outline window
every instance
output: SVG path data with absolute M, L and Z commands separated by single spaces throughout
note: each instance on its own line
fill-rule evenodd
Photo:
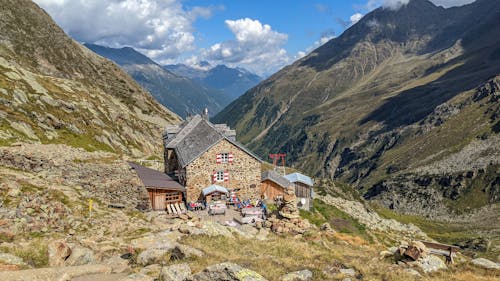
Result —
M 225 152 L 226 153 L 218 153 L 216 156 L 216 163 L 218 164 L 222 164 L 222 163 L 226 164 L 229 163 L 229 164 L 233 163 L 234 156 L 230 151 L 229 153 Z
M 217 182 L 221 182 L 224 181 L 224 172 L 222 171 L 217 171 L 216 174 L 216 180 Z
M 228 163 L 229 161 L 229 153 L 221 153 L 221 162 L 224 163 Z

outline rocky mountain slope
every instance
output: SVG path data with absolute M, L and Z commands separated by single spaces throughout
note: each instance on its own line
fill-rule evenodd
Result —
M 374 200 L 389 208 L 408 213 L 427 215 L 433 217 L 448 216 L 449 212 L 460 212 L 500 202 L 499 191 L 499 125 L 500 23 L 500 6 L 495 0 L 478 0 L 466 6 L 443 9 L 426 0 L 412 0 L 398 10 L 379 8 L 368 14 L 341 35 L 320 47 L 307 56 L 275 74 L 232 103 L 214 118 L 214 122 L 226 122 L 239 132 L 239 140 L 263 155 L 272 152 L 287 152 L 287 162 L 314 175 L 332 177 L 357 186 L 367 199 Z
M 120 48 L 120 49 L 101 46 L 93 44 L 85 44 L 86 47 L 98 54 L 115 62 L 124 70 L 132 76 L 141 86 L 150 91 L 153 96 L 162 104 L 184 118 L 189 113 L 200 113 L 204 108 L 208 108 L 211 113 L 217 113 L 233 99 L 221 91 L 207 87 L 189 78 L 177 75 L 165 69 L 144 55 L 129 47 Z
M 182 64 L 170 65 L 166 65 L 163 67 L 179 75 L 185 76 L 197 81 L 206 87 L 220 90 L 230 97 L 230 101 L 232 101 L 239 97 L 251 88 L 257 85 L 262 79 L 261 77 L 246 70 L 241 68 L 231 68 L 224 65 L 219 65 L 212 67 L 207 63 L 203 63 L 199 69 Z
M 94 54 L 78 43 L 69 38 L 52 20 L 50 16 L 30 1 L 17 1 L 1 0 L 0 10 L 0 144 L 4 145 L 15 142 L 62 143 L 91 150 L 104 150 L 138 156 L 143 155 L 159 154 L 161 150 L 161 133 L 165 125 L 179 122 L 179 117 L 159 104 L 115 64 Z

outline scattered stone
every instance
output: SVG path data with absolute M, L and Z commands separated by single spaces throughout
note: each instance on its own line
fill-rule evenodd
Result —
M 355 270 L 351 268 L 347 268 L 347 269 L 342 268 L 338 270 L 340 271 L 339 272 L 344 275 L 350 276 L 354 276 L 356 275 L 356 271 Z
M 69 245 L 64 241 L 53 241 L 48 244 L 48 248 L 49 264 L 51 266 L 63 266 L 66 260 L 72 253 L 72 251 Z
M 35 280 L 38 281 L 71 280 L 73 278 L 86 275 L 97 274 L 107 274 L 111 272 L 111 268 L 107 266 L 103 265 L 86 265 L 82 266 L 56 267 L 24 270 L 14 271 L 8 271 L 0 272 L 0 280 L 17 281 Z
M 328 232 L 332 232 L 334 231 L 330 224 L 327 222 L 323 223 L 320 227 L 320 230 Z
M 145 267 L 140 270 L 140 273 L 143 274 L 151 276 L 159 276 L 162 268 L 161 267 L 159 264 L 152 264 Z
M 186 280 L 195 281 L 210 281 L 214 280 L 235 281 L 262 281 L 267 280 L 256 272 L 242 267 L 236 264 L 228 262 L 219 264 L 213 265 L 208 267 L 201 272 L 190 277 Z
M 113 256 L 105 261 L 104 264 L 112 268 L 112 272 L 115 273 L 122 273 L 126 271 L 130 268 L 129 265 L 129 261 L 126 259 L 121 258 L 123 257 L 117 256 Z
M 27 265 L 23 260 L 23 259 L 14 255 L 6 253 L 0 253 L 0 264 L 8 265 L 12 265 L 18 268 L 20 267 L 27 266 Z
M 442 269 L 446 269 L 447 267 L 444 261 L 438 257 L 433 255 L 429 255 L 427 256 L 422 258 L 417 261 L 412 263 L 414 265 L 421 269 L 424 273 L 428 273 L 437 271 Z
M 152 248 L 141 252 L 138 256 L 137 258 L 137 262 L 139 265 L 146 266 L 152 264 L 158 263 L 162 263 L 166 262 L 170 260 L 170 251 L 174 248 Z
M 173 265 L 162 268 L 160 275 L 160 281 L 182 281 L 187 280 L 190 275 L 191 275 L 191 271 L 190 267 L 186 264 L 177 264 Z
M 187 225 L 181 225 L 178 230 L 180 233 L 185 234 L 190 234 L 191 232 Z
M 426 257 L 429 252 L 427 248 L 422 242 L 418 241 L 413 241 L 406 249 L 404 252 L 404 256 L 406 256 L 412 258 L 413 260 L 417 260 L 421 257 Z
M 300 271 L 299 271 L 288 273 L 285 275 L 281 277 L 281 281 L 307 281 L 312 280 L 313 276 L 312 272 L 309 270 L 302 270 Z
M 487 269 L 493 269 L 500 270 L 500 264 L 484 258 L 476 258 L 471 261 L 471 263 L 479 267 L 481 267 Z
M 175 248 L 171 250 L 170 257 L 171 260 L 181 260 L 185 258 L 196 257 L 200 258 L 204 256 L 203 252 L 195 248 L 185 245 L 180 244 L 175 247 Z
M 71 249 L 71 254 L 66 260 L 64 265 L 75 266 L 91 264 L 95 262 L 94 256 L 94 252 L 91 250 L 87 248 L 79 246 L 76 246 Z

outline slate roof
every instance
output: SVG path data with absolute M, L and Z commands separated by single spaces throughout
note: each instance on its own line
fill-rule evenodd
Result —
M 286 188 L 290 186 L 290 181 L 279 174 L 275 171 L 273 170 L 270 170 L 263 172 L 261 177 L 262 179 L 262 181 L 269 180 L 274 182 L 280 186 Z
M 213 124 L 204 119 L 200 115 L 196 115 L 179 129 L 177 128 L 167 128 L 166 134 L 168 134 L 170 130 L 179 130 L 171 140 L 166 139 L 165 148 L 170 149 L 174 149 L 177 155 L 181 167 L 185 167 L 204 153 L 221 140 L 225 139 L 259 161 L 263 162 L 260 158 L 247 149 L 241 144 L 225 136 L 220 125 L 216 128 Z
M 220 192 L 228 194 L 229 192 L 226 188 L 218 185 L 210 185 L 209 187 L 205 188 L 202 190 L 203 196 L 205 196 L 212 193 L 217 191 Z
M 140 179 L 145 187 L 149 187 L 154 188 L 180 191 L 185 192 L 185 187 L 164 173 L 156 170 L 145 167 L 133 162 L 127 162 L 133 170 L 134 169 Z
M 305 175 L 296 172 L 296 173 L 289 174 L 283 177 L 285 178 L 289 181 L 293 183 L 298 182 L 311 186 L 313 186 L 313 182 L 311 178 Z

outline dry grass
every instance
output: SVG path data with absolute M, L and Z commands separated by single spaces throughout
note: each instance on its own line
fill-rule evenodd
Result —
M 313 272 L 314 280 L 341 280 L 346 277 L 337 272 L 339 268 L 354 268 L 358 273 L 357 277 L 352 279 L 361 278 L 365 280 L 434 280 L 438 281 L 453 280 L 470 280 L 475 281 L 500 280 L 498 273 L 479 269 L 468 265 L 456 265 L 448 270 L 425 276 L 421 279 L 417 279 L 389 261 L 379 259 L 378 254 L 382 247 L 378 245 L 368 244 L 361 238 L 345 234 L 328 235 L 313 231 L 308 236 L 300 238 L 286 237 L 271 234 L 268 241 L 261 241 L 239 237 L 234 239 L 221 236 L 214 237 L 204 236 L 187 236 L 181 242 L 202 250 L 205 254 L 204 258 L 189 259 L 189 264 L 193 272 L 198 272 L 210 265 L 223 262 L 230 261 L 255 271 L 259 273 L 269 280 L 277 280 L 286 273 L 299 270 L 308 269 Z

